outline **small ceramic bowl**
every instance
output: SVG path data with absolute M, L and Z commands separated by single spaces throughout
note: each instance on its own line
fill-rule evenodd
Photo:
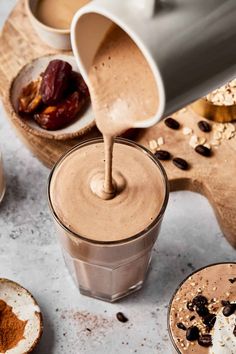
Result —
M 227 106 L 228 105 L 217 105 L 209 101 L 204 98 L 201 98 L 190 105 L 194 112 L 203 117 L 220 123 L 226 123 L 231 122 L 236 120 L 236 104 Z
M 95 123 L 92 112 L 91 104 L 90 104 L 78 114 L 78 118 L 67 127 L 53 131 L 49 131 L 42 128 L 32 119 L 27 117 L 23 117 L 18 114 L 18 101 L 21 90 L 31 81 L 37 79 L 41 73 L 45 70 L 49 62 L 54 59 L 60 59 L 66 61 L 72 65 L 73 70 L 78 71 L 76 62 L 73 56 L 61 54 L 62 55 L 49 55 L 37 58 L 30 63 L 24 66 L 13 80 L 11 86 L 9 96 L 9 102 L 12 116 L 22 128 L 28 132 L 41 137 L 49 139 L 64 140 L 72 139 L 83 135 L 92 129 L 95 125 Z
M 39 0 L 25 0 L 25 3 L 26 11 L 28 15 L 32 25 L 39 36 L 42 40 L 43 41 L 50 46 L 56 49 L 63 50 L 71 50 L 70 33 L 70 29 L 58 29 L 50 27 L 44 24 L 38 20 L 35 14 L 37 6 L 37 4 Z
M 31 352 L 36 346 L 39 342 L 42 335 L 43 330 L 43 326 L 42 315 L 39 307 L 36 301 L 32 295 L 24 288 L 20 285 L 8 279 L 0 278 L 0 300 L 5 302 L 9 306 L 12 308 L 12 311 L 17 317 L 20 321 L 27 321 L 24 329 L 23 338 L 17 343 L 15 347 L 8 350 L 7 351 L 8 354 L 26 354 Z

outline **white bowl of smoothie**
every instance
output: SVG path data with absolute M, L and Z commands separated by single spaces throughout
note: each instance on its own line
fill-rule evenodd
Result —
M 64 0 L 25 0 L 25 4 L 26 10 L 32 24 L 32 25 L 39 36 L 45 43 L 52 47 L 56 49 L 63 50 L 71 50 L 70 33 L 70 25 L 73 17 L 77 10 L 89 2 L 89 0 L 72 0 L 68 1 Z

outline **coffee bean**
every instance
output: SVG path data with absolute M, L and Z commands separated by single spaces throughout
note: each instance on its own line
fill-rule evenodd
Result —
M 118 312 L 116 315 L 116 316 L 119 321 L 124 323 L 128 321 L 128 319 L 122 312 Z
M 229 279 L 230 283 L 232 284 L 236 282 L 236 276 L 235 278 Z
M 187 306 L 188 310 L 192 312 L 193 310 L 194 312 L 194 307 L 192 303 L 193 302 L 188 301 L 187 304 Z
M 175 130 L 179 129 L 180 125 L 178 121 L 171 117 L 169 117 L 165 119 L 164 122 L 166 125 L 168 127 Z
M 160 160 L 170 160 L 171 156 L 169 152 L 165 150 L 158 150 L 155 154 L 156 157 Z
M 236 324 L 233 331 L 234 336 L 236 337 Z
M 209 311 L 207 307 L 203 306 L 199 307 L 196 307 L 196 311 L 197 313 L 200 317 L 204 317 L 208 315 L 209 313 Z
M 178 168 L 182 170 L 187 170 L 189 167 L 189 165 L 186 160 L 182 159 L 183 158 L 175 157 L 177 158 L 173 158 L 173 164 Z
M 194 315 L 190 317 L 190 321 L 193 321 L 196 317 Z
M 236 309 L 236 304 L 227 304 L 223 309 L 223 315 L 226 317 L 228 317 L 234 313 Z
M 208 328 L 208 330 L 211 330 L 213 328 L 216 321 L 216 315 L 214 314 L 210 314 L 208 315 L 203 318 L 203 322 Z
M 195 151 L 199 154 L 206 157 L 210 157 L 211 155 L 211 149 L 210 149 L 203 145 L 198 145 L 195 147 Z
M 177 322 L 177 326 L 179 329 L 186 330 L 186 327 L 183 323 L 179 322 L 178 324 Z
M 199 335 L 199 331 L 198 327 L 194 326 L 190 327 L 187 330 L 186 335 L 186 339 L 189 341 L 194 341 L 198 339 Z
M 202 295 L 198 295 L 194 297 L 192 301 L 193 305 L 199 307 L 204 306 L 208 304 L 208 301 L 206 297 Z
M 199 121 L 198 124 L 199 129 L 204 132 L 210 132 L 211 130 L 211 125 L 207 122 L 203 120 L 201 121 Z
M 221 303 L 223 306 L 229 305 L 231 303 L 227 300 L 222 300 Z
M 212 338 L 210 334 L 203 334 L 205 335 L 201 335 L 198 339 L 198 344 L 201 346 L 206 347 L 210 347 L 212 344 Z

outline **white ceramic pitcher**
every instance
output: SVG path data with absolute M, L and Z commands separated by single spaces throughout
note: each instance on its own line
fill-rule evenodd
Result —
M 236 0 L 165 0 L 161 1 L 149 0 L 94 0 L 77 12 L 72 22 L 71 33 L 72 48 L 80 70 L 87 82 L 88 80 L 87 74 L 95 54 L 106 32 L 112 23 L 116 23 L 134 40 L 145 56 L 153 72 L 159 92 L 160 103 L 155 116 L 145 121 L 137 122 L 137 127 L 148 127 L 154 124 L 163 117 L 183 107 L 236 76 Z

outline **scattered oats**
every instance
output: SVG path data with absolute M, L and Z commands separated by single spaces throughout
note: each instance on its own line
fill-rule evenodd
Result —
M 236 103 L 236 91 L 235 80 L 232 80 L 232 81 L 217 89 L 210 93 L 206 96 L 206 99 L 214 104 L 221 105 L 219 106 L 225 105 L 227 106 L 232 105 Z
M 230 131 L 226 129 L 224 133 L 223 134 L 223 138 L 228 140 L 232 138 L 231 137 L 235 136 L 233 135 L 235 134 Z
M 184 343 L 180 343 L 181 347 L 184 347 L 185 346 Z
M 200 293 L 202 293 L 202 289 L 200 288 L 198 288 L 197 292 Z
M 213 291 L 215 291 L 217 288 L 218 287 L 213 287 Z
M 220 123 L 216 125 L 216 130 L 220 132 L 224 132 L 225 128 L 225 125 L 222 123 Z
M 195 282 L 191 282 L 190 284 L 191 286 L 195 286 L 197 284 Z
M 149 146 L 152 151 L 156 151 L 156 150 L 158 146 L 156 140 L 150 140 L 149 142 Z
M 186 135 L 192 134 L 192 129 L 188 127 L 184 127 L 183 130 L 183 134 Z
M 228 292 L 226 292 L 226 296 L 229 297 L 230 295 L 230 293 Z
M 206 143 L 206 138 L 202 137 L 199 138 L 199 143 L 200 145 L 204 145 L 205 141 Z
M 198 144 L 198 137 L 196 135 L 192 135 L 190 139 L 189 144 L 192 148 L 195 148 Z
M 211 145 L 216 146 L 220 145 L 220 141 L 218 140 L 212 140 L 211 143 Z
M 164 138 L 163 137 L 159 137 L 157 140 L 157 144 L 160 146 L 164 144 Z
M 233 123 L 228 123 L 227 125 L 227 129 L 230 129 L 232 131 L 230 132 L 235 132 L 236 130 L 235 125 L 231 124 Z
M 203 145 L 209 149 L 211 149 L 211 145 L 208 143 L 206 143 Z
M 220 140 L 222 137 L 222 133 L 219 131 L 215 131 L 213 135 L 213 138 L 216 140 Z

